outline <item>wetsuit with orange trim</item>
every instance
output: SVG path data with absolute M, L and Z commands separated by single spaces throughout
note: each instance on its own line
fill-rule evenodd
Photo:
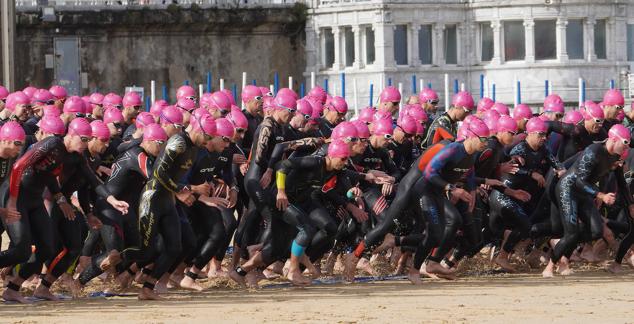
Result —
M 427 165 L 437 153 L 452 141 L 444 140 L 431 146 L 424 151 L 422 155 L 418 157 L 407 173 L 401 180 L 396 191 L 395 197 L 386 211 L 384 219 L 376 226 L 366 234 L 364 240 L 359 244 L 355 250 L 355 256 L 360 257 L 367 247 L 371 249 L 380 243 L 387 233 L 391 232 L 398 223 L 406 222 L 400 218 L 407 214 L 402 212 L 411 207 L 414 208 L 420 208 L 419 203 L 422 186 L 423 177 L 423 173 Z M 400 245 L 400 237 L 397 241 L 397 245 Z M 418 245 L 417 241 L 414 245 Z
M 43 262 L 52 258 L 54 253 L 52 223 L 44 204 L 43 198 L 44 188 L 48 189 L 57 202 L 65 201 L 56 176 L 60 174 L 65 162 L 70 160 L 82 161 L 82 157 L 67 151 L 62 137 L 52 136 L 32 145 L 30 149 L 13 164 L 9 181 L 9 197 L 17 201 L 17 209 L 21 215 L 20 220 L 5 225 L 12 243 L 8 250 L 0 252 L 0 265 L 4 267 L 22 263 L 17 274 L 25 280 L 42 269 Z M 98 179 L 87 163 L 74 164 L 90 182 L 98 183 Z M 110 194 L 105 187 L 98 185 L 95 190 L 101 197 L 106 197 Z M 30 257 L 32 243 L 36 246 L 34 257 Z M 10 286 L 9 289 L 17 290 L 19 287 Z
M 450 116 L 445 112 L 436 118 L 430 125 L 427 131 L 427 135 L 422 145 L 426 147 L 429 147 L 438 142 L 444 139 L 455 140 L 457 132 L 457 122 L 452 120 Z

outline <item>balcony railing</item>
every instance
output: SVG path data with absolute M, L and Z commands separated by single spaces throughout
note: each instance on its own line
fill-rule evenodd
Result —
M 220 7 L 218 8 L 279 7 L 291 6 L 298 2 L 306 2 L 302 0 L 117 0 L 21 0 L 16 0 L 16 10 L 32 10 L 41 7 L 58 7 L 61 9 L 112 9 L 134 7 L 141 7 L 145 6 L 159 8 L 164 8 L 170 5 L 181 5 L 187 7 L 193 5 L 197 5 L 203 8 Z

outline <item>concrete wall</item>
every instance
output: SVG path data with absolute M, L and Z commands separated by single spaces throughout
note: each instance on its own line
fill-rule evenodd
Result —
M 241 87 L 242 71 L 248 72 L 248 80 L 256 79 L 259 85 L 273 83 L 274 72 L 279 72 L 281 80 L 287 80 L 289 75 L 299 80 L 305 67 L 304 42 L 305 8 L 298 5 L 292 8 L 256 9 L 203 9 L 195 7 L 187 9 L 171 6 L 166 9 L 155 9 L 139 8 L 135 10 L 57 11 L 57 22 L 41 22 L 39 12 L 19 12 L 16 42 L 16 81 L 19 89 L 31 84 L 40 87 L 46 87 L 55 82 L 54 68 L 45 68 L 45 54 L 54 54 L 54 38 L 76 36 L 80 38 L 81 73 L 87 73 L 87 84 L 83 84 L 82 95 L 97 88 L 102 92 L 114 91 L 122 92 L 125 86 L 136 85 L 145 87 L 149 95 L 150 80 L 156 80 L 158 89 L 163 84 L 169 86 L 171 98 L 176 88 L 186 80 L 196 84 L 205 82 L 207 72 L 212 71 L 215 90 L 219 87 L 218 78 L 224 78 L 226 89 L 234 83 Z

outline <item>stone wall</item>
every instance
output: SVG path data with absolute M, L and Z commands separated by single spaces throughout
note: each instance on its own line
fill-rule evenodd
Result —
M 289 8 L 219 9 L 183 8 L 171 6 L 166 9 L 155 9 L 143 8 L 120 10 L 68 11 L 57 12 L 57 22 L 43 22 L 40 18 L 40 12 L 18 12 L 16 43 L 16 80 L 18 90 L 28 85 L 47 87 L 55 81 L 54 69 L 45 67 L 45 56 L 54 54 L 54 38 L 76 36 L 80 38 L 81 72 L 86 74 L 88 82 L 83 84 L 82 95 L 98 88 L 101 92 L 115 91 L 122 92 L 125 86 L 136 85 L 149 89 L 150 81 L 155 79 L 158 88 L 164 84 L 169 86 L 171 95 L 186 79 L 195 84 L 204 83 L 208 71 L 213 72 L 214 88 L 218 88 L 218 78 L 225 78 L 225 87 L 229 88 L 233 83 L 241 85 L 242 72 L 248 72 L 248 81 L 256 79 L 259 84 L 271 84 L 276 71 L 284 81 L 290 76 L 299 81 L 305 67 L 304 42 L 305 8 L 300 5 Z

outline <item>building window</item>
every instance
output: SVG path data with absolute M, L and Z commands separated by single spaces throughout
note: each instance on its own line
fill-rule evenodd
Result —
M 534 33 L 535 59 L 539 60 L 552 59 L 557 59 L 556 44 L 556 20 L 535 20 Z
M 332 68 L 334 61 L 335 57 L 334 48 L 334 36 L 333 32 L 331 28 L 326 28 L 323 30 L 324 44 L 324 67 L 328 68 Z
M 607 59 L 606 46 L 606 20 L 604 19 L 602 20 L 596 20 L 596 23 L 594 27 L 595 36 L 594 41 L 595 53 L 598 59 Z
M 525 60 L 525 35 L 523 23 L 522 21 L 504 21 L 504 50 L 505 60 L 508 61 Z
M 375 60 L 375 51 L 374 30 L 370 27 L 366 27 L 365 30 L 365 38 L 366 60 L 366 64 L 373 64 Z
M 445 27 L 444 38 L 444 46 L 445 52 L 446 64 L 457 64 L 457 36 L 456 25 L 448 25 Z
M 486 22 L 487 23 L 480 23 L 480 29 L 481 51 L 481 61 L 486 62 L 491 61 L 493 57 L 494 53 L 494 47 L 493 30 L 490 23 Z
M 345 53 L 345 66 L 350 68 L 353 64 L 355 59 L 354 38 L 354 34 L 352 30 L 352 27 L 344 27 L 344 31 Z
M 407 25 L 396 25 L 394 31 L 394 54 L 395 60 L 397 65 L 408 65 L 408 55 L 407 32 Z
M 427 65 L 432 64 L 432 25 L 421 25 L 418 35 L 419 45 L 419 56 L 421 63 Z
M 634 25 L 627 24 L 627 60 L 631 62 L 634 62 Z
M 567 52 L 570 59 L 584 59 L 584 35 L 583 20 L 579 19 L 575 19 L 573 20 L 568 20 L 568 23 L 566 31 L 566 42 Z

